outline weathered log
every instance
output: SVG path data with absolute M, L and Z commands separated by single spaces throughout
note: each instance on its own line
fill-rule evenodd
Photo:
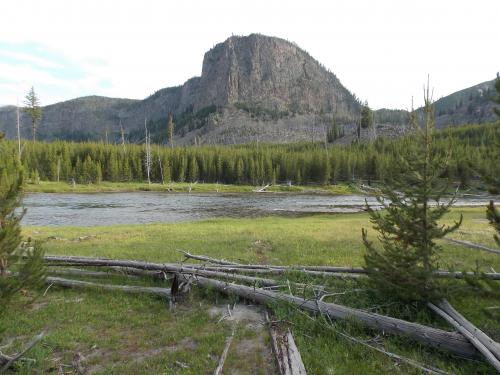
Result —
M 232 269 L 239 269 L 262 270 L 296 270 L 301 271 L 305 270 L 310 271 L 331 272 L 346 273 L 359 273 L 363 274 L 367 272 L 363 268 L 359 268 L 346 266 L 316 266 L 294 265 L 290 266 L 276 265 L 250 264 L 241 264 L 237 265 L 224 265 L 212 266 L 208 265 L 207 267 L 227 268 Z
M 293 336 L 289 329 L 286 334 L 281 333 L 275 323 L 270 323 L 269 327 L 272 346 L 277 360 L 279 370 L 281 375 L 306 375 L 306 370 L 299 351 L 294 341 Z
M 219 272 L 193 268 L 175 264 L 162 264 L 137 261 L 123 260 L 115 260 L 95 258 L 73 257 L 45 256 L 45 260 L 51 264 L 51 262 L 56 262 L 74 265 L 103 266 L 111 267 L 116 266 L 130 268 L 135 268 L 147 270 L 153 270 L 174 273 L 194 274 L 209 277 L 216 277 L 254 284 L 257 284 L 265 286 L 275 286 L 280 284 L 275 280 L 234 274 L 223 272 Z
M 338 331 L 331 326 L 328 326 L 328 328 L 334 330 L 334 332 L 351 341 L 383 354 L 399 362 L 403 362 L 416 368 L 428 374 L 435 375 L 453 375 L 449 373 L 437 368 L 430 366 L 422 364 L 409 358 L 404 357 L 375 346 L 368 344 L 366 341 L 360 340 L 343 332 Z
M 103 284 L 85 281 L 67 279 L 56 277 L 46 277 L 46 283 L 50 285 L 55 285 L 72 288 L 95 289 L 118 291 L 129 293 L 140 294 L 146 293 L 147 294 L 151 294 L 170 299 L 171 294 L 169 288 L 149 287 L 135 286 L 121 285 Z
M 360 277 L 366 276 L 366 272 L 362 268 L 339 267 L 326 267 L 324 271 L 314 270 L 313 268 L 321 269 L 321 266 L 300 268 L 299 267 L 273 266 L 259 266 L 256 268 L 237 266 L 230 266 L 190 265 L 190 267 L 216 271 L 221 272 L 241 273 L 264 274 L 269 274 L 282 275 L 288 272 L 295 271 L 317 276 L 338 278 L 347 279 L 345 278 L 354 279 Z M 476 277 L 478 275 L 473 272 L 449 271 L 445 270 L 439 270 L 435 271 L 435 276 L 442 278 L 449 278 L 462 279 L 466 276 Z M 500 280 L 500 273 L 494 272 L 481 273 L 481 277 L 493 280 Z
M 231 262 L 224 260 L 217 259 L 202 255 L 197 255 L 191 254 L 188 252 L 183 251 L 178 249 L 177 251 L 182 253 L 185 257 L 202 261 L 216 264 L 229 265 L 238 265 L 238 263 Z
M 199 265 L 192 268 L 211 270 L 211 271 L 224 272 L 236 274 L 246 273 L 257 274 L 264 274 L 281 275 L 285 274 L 289 272 L 295 271 L 315 276 L 338 278 L 344 279 L 347 278 L 352 279 L 357 278 L 364 275 L 358 272 L 351 273 L 347 272 L 342 273 L 339 271 L 318 271 L 294 268 L 291 267 L 287 268 L 277 268 L 273 267 L 263 268 L 253 268 L 229 267 L 209 266 L 203 265 Z
M 52 275 L 63 275 L 82 276 L 102 278 L 119 275 L 119 274 L 115 273 L 98 271 L 90 271 L 81 269 L 73 268 L 62 268 L 54 269 L 56 268 L 51 268 L 46 271 Z M 137 276 L 131 275 L 127 275 L 128 277 L 133 278 L 138 278 Z
M 15 362 L 19 360 L 31 349 L 40 341 L 45 337 L 46 331 L 44 330 L 30 341 L 22 351 L 11 357 L 10 356 L 0 355 L 0 373 L 3 373 L 9 369 Z
M 50 265 L 55 266 L 62 264 L 69 266 L 77 266 L 81 265 L 132 268 L 153 271 L 178 272 L 180 265 L 173 263 L 155 263 L 139 261 L 123 260 L 117 260 L 105 258 L 99 258 L 76 256 L 59 256 L 49 255 L 45 257 L 45 261 L 50 263 Z M 339 278 L 356 278 L 362 275 L 363 270 L 358 268 L 344 267 L 332 267 L 326 266 L 331 270 L 319 271 L 309 270 L 305 271 L 298 268 L 283 266 L 266 266 L 258 265 L 255 273 L 283 274 L 288 270 L 295 270 L 305 272 L 317 276 L 321 276 Z M 190 264 L 182 266 L 188 269 L 199 269 L 219 272 L 242 273 L 253 273 L 244 265 L 227 265 L 211 266 Z M 454 272 L 443 270 L 437 270 L 436 275 L 440 277 L 462 279 L 465 275 L 476 276 L 474 272 Z M 480 276 L 493 280 L 500 280 L 500 273 L 492 272 L 484 273 Z M 323 266 L 310 266 L 310 268 L 319 268 Z M 340 273 L 340 275 L 335 274 Z
M 267 185 L 260 188 L 257 188 L 252 191 L 258 193 L 264 192 L 265 192 L 265 191 L 269 186 L 270 188 L 270 184 L 267 184 Z
M 500 255 L 500 250 L 498 249 L 489 248 L 489 247 L 482 245 L 473 243 L 468 241 L 454 239 L 448 238 L 444 239 L 448 241 L 454 243 L 474 249 L 482 250 L 493 253 L 499 255 Z
M 226 343 L 223 351 L 220 358 L 217 366 L 215 370 L 214 371 L 213 375 L 221 375 L 222 373 L 223 367 L 229 351 L 229 349 L 235 334 L 235 326 L 233 326 L 231 335 L 226 339 Z
M 180 272 L 186 274 L 201 275 L 199 276 L 213 277 L 227 279 L 243 282 L 245 283 L 256 284 L 264 286 L 277 286 L 280 284 L 276 280 L 249 276 L 236 274 L 225 272 L 212 271 L 208 270 L 192 268 L 182 267 L 178 267 L 168 266 L 168 270 L 175 272 Z
M 500 362 L 495 356 L 478 338 L 476 334 L 468 330 L 458 322 L 451 316 L 433 303 L 428 303 L 429 307 L 445 320 L 457 329 L 463 336 L 467 338 L 470 342 L 485 358 L 500 374 Z
M 477 358 L 478 353 L 463 335 L 453 332 L 449 332 L 415 323 L 408 322 L 403 320 L 364 311 L 340 305 L 313 300 L 305 300 L 301 298 L 258 288 L 254 288 L 201 277 L 197 277 L 197 284 L 203 287 L 211 287 L 223 293 L 236 295 L 261 304 L 269 304 L 278 300 L 290 303 L 306 311 L 325 314 L 332 319 L 354 319 L 368 327 L 386 333 L 405 336 L 438 349 L 444 350 L 465 358 Z
M 110 269 L 114 270 L 120 273 L 121 274 L 129 275 L 130 276 L 149 277 L 160 280 L 167 280 L 173 278 L 173 276 L 169 275 L 162 271 L 150 271 L 136 268 L 128 267 L 110 267 Z
M 444 298 L 436 303 L 438 307 L 449 315 L 457 322 L 466 329 L 474 335 L 482 344 L 488 348 L 492 354 L 494 354 L 497 359 L 500 360 L 500 344 L 492 339 L 466 319 Z

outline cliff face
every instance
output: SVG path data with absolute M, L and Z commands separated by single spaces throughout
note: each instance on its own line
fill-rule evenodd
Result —
M 219 109 L 219 119 L 226 123 L 228 119 L 220 118 L 230 109 L 233 121 L 238 122 L 238 115 L 234 116 L 235 108 L 251 115 L 249 121 L 266 121 L 269 117 L 282 119 L 286 126 L 287 118 L 297 115 L 315 119 L 314 114 L 326 114 L 335 112 L 340 118 L 351 119 L 359 112 L 359 104 L 351 93 L 345 89 L 333 73 L 329 72 L 308 54 L 294 44 L 282 39 L 254 34 L 245 37 L 234 36 L 219 44 L 205 54 L 201 77 L 194 77 L 181 86 L 162 89 L 142 101 L 99 97 L 84 97 L 44 107 L 42 119 L 39 128 L 39 139 L 101 139 L 106 132 L 111 137 L 118 137 L 121 123 L 127 133 L 142 129 L 145 117 L 154 121 L 163 121 L 171 112 L 177 117 L 188 114 L 194 114 L 208 107 L 215 106 Z M 15 133 L 15 108 L 3 106 L 0 110 L 0 130 L 6 132 L 11 138 Z M 29 119 L 22 114 L 23 136 L 29 136 Z M 191 130 L 188 125 L 182 134 Z
M 327 113 L 336 111 L 340 115 L 351 115 L 358 110 L 358 105 L 352 94 L 344 88 L 334 74 L 329 72 L 308 54 L 293 44 L 282 39 L 253 34 L 247 37 L 232 37 L 207 52 L 204 58 L 199 94 L 194 103 L 196 110 L 211 104 L 222 106 L 229 104 L 242 103 L 260 106 L 271 111 L 298 113 Z

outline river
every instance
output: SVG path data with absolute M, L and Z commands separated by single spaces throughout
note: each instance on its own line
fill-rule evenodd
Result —
M 181 222 L 222 217 L 240 218 L 245 217 L 258 217 L 270 215 L 295 216 L 319 213 L 343 213 L 362 211 L 366 197 L 370 204 L 376 205 L 376 200 L 372 197 L 367 197 L 360 195 L 345 195 L 339 196 L 272 193 L 250 194 L 190 194 L 143 192 L 127 192 L 125 193 L 64 194 L 48 193 L 35 193 L 26 195 L 24 202 L 27 212 L 22 221 L 22 225 L 47 226 L 84 226 L 126 224 L 166 223 Z M 486 205 L 491 196 L 460 198 L 456 204 L 469 206 Z

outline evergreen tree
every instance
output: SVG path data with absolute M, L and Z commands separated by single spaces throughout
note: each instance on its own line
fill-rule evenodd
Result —
M 493 164 L 489 171 L 489 174 L 486 179 L 489 183 L 493 185 L 495 190 L 498 192 L 500 189 L 500 173 L 499 168 L 500 160 L 500 142 L 497 137 L 496 142 L 496 146 L 493 153 Z M 498 246 L 500 246 L 500 214 L 495 206 L 494 202 L 492 199 L 487 209 L 487 218 L 495 230 L 494 238 Z M 497 78 L 495 82 L 495 87 L 497 95 L 494 100 L 498 104 L 500 104 L 500 77 L 497 72 Z M 500 117 L 500 109 L 496 108 L 493 108 L 497 116 Z
M 367 251 L 365 255 L 365 268 L 373 286 L 380 294 L 406 301 L 427 300 L 439 297 L 440 291 L 433 272 L 437 269 L 437 256 L 441 249 L 434 241 L 459 228 L 462 218 L 453 225 L 448 227 L 439 225 L 438 221 L 448 211 L 454 200 L 444 203 L 439 202 L 448 187 L 439 179 L 445 162 L 433 143 L 434 118 L 432 102 L 427 88 L 424 107 L 424 124 L 420 126 L 413 111 L 410 122 L 415 128 L 416 134 L 415 138 L 406 139 L 406 143 L 391 180 L 386 180 L 381 187 L 381 192 L 377 197 L 379 204 L 384 208 L 384 212 L 377 211 L 366 205 L 375 230 L 380 233 L 381 251 L 368 239 L 367 231 L 362 229 L 362 238 Z M 430 202 L 435 202 L 435 206 L 431 206 Z
M 24 102 L 25 106 L 24 110 L 29 116 L 31 120 L 32 128 L 32 132 L 33 142 L 37 141 L 36 140 L 37 125 L 42 115 L 42 110 L 40 106 L 40 102 L 35 92 L 34 88 L 33 86 L 26 96 Z
M 361 126 L 363 129 L 372 128 L 373 126 L 373 113 L 369 106 L 367 102 L 364 102 L 366 103 L 362 106 L 361 113 Z
M 242 184 L 244 181 L 244 167 L 243 160 L 240 158 L 236 161 L 235 166 L 236 183 L 238 184 Z
M 192 155 L 189 160 L 188 169 L 188 181 L 191 182 L 196 182 L 198 179 L 199 168 L 197 163 L 196 158 L 194 155 Z
M 35 286 L 43 282 L 44 277 L 43 258 L 43 252 L 39 244 L 28 242 L 26 246 L 21 246 L 21 231 L 20 222 L 26 210 L 19 209 L 21 205 L 23 181 L 23 173 L 17 157 L 8 148 L 3 140 L 3 134 L 0 133 L 0 171 L 0 315 L 5 308 L 10 298 L 21 289 Z
M 495 85 L 496 95 L 494 98 L 494 102 L 497 104 L 500 104 L 500 77 L 499 73 L 497 73 L 497 77 L 495 81 Z M 500 108 L 498 108 L 494 107 L 493 109 L 497 116 L 500 117 Z
M 101 163 L 99 162 L 96 163 L 95 172 L 95 181 L 93 181 L 97 184 L 100 184 L 102 181 L 102 170 Z
M 327 140 L 329 143 L 333 143 L 336 139 L 340 138 L 341 136 L 340 132 L 339 127 L 335 118 L 333 116 L 331 125 L 327 133 Z

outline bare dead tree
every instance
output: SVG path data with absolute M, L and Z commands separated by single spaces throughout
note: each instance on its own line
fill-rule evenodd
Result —
M 151 181 L 150 176 L 152 163 L 151 150 L 150 139 L 150 135 L 147 128 L 147 120 L 145 117 L 144 127 L 145 125 L 145 161 L 144 161 L 147 173 L 147 178 L 148 184 L 151 184 Z

